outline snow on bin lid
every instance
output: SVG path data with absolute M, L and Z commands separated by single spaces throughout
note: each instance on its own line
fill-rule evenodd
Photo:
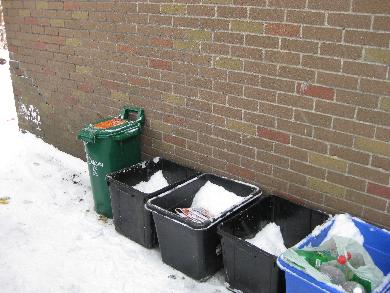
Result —
M 121 125 L 127 122 L 128 121 L 120 118 L 112 118 L 112 119 L 100 122 L 94 125 L 95 128 L 102 129 L 106 129 L 111 128 L 116 126 Z

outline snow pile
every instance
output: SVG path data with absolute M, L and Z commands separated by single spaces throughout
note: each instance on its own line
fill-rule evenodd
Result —
M 327 236 L 322 243 L 330 239 L 334 236 L 339 236 L 352 239 L 359 243 L 361 245 L 363 245 L 364 241 L 364 237 L 363 236 L 359 230 L 355 225 L 352 220 L 350 215 L 346 214 L 339 214 L 334 217 L 334 221 L 333 224 L 328 233 Z
M 0 145 L 0 198 L 10 198 L 8 204 L 0 204 L 0 293 L 50 293 L 104 293 L 108 292 L 139 293 L 157 292 L 162 293 L 190 293 L 194 292 L 217 293 L 226 293 L 223 274 L 219 273 L 204 283 L 197 282 L 161 262 L 159 249 L 146 249 L 115 232 L 113 221 L 101 218 L 94 212 L 87 163 L 62 152 L 30 134 L 23 134 L 18 131 L 15 107 L 7 62 L 7 65 L 0 65 L 0 77 L 2 89 L 0 101 L 0 131 L 5 136 Z M 0 57 L 8 59 L 7 52 L 0 50 Z
M 287 250 L 284 244 L 284 241 L 282 236 L 281 231 L 279 226 L 272 222 L 268 224 L 260 231 L 256 234 L 254 238 L 246 239 L 246 241 L 273 255 L 278 256 Z
M 152 175 L 148 181 L 142 181 L 134 186 L 133 187 L 133 188 L 142 192 L 145 193 L 149 194 L 154 192 L 160 190 L 169 185 L 167 181 L 163 175 L 162 170 L 158 171 Z
M 191 208 L 202 208 L 206 210 L 215 217 L 222 213 L 228 209 L 238 204 L 245 199 L 245 197 L 241 197 L 232 192 L 228 191 L 222 187 L 208 181 L 203 185 L 195 195 L 192 203 Z

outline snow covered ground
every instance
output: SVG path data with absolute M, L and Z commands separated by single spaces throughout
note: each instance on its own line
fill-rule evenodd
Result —
M 0 64 L 0 132 L 2 136 L 0 148 L 0 198 L 9 197 L 9 204 L 0 204 L 0 293 L 54 293 L 147 292 L 228 292 L 224 286 L 224 278 L 221 272 L 203 284 L 197 282 L 162 263 L 158 249 L 148 250 L 136 244 L 115 232 L 112 221 L 104 222 L 93 210 L 93 203 L 86 163 L 62 152 L 30 134 L 21 134 L 18 130 L 8 66 Z M 8 58 L 8 51 L 0 51 L 0 58 Z

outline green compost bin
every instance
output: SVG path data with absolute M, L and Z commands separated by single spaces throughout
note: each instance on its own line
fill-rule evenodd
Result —
M 144 123 L 144 113 L 143 109 L 132 107 L 125 107 L 117 117 L 110 117 L 85 126 L 78 134 L 78 138 L 84 142 L 85 149 L 92 189 L 95 207 L 96 212 L 107 217 L 112 218 L 111 202 L 108 187 L 106 181 L 107 174 L 130 166 L 140 162 L 140 138 L 141 128 Z

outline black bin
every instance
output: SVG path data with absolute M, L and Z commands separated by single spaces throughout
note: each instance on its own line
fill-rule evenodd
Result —
M 276 263 L 277 257 L 264 251 L 248 242 L 244 239 L 252 238 L 269 223 L 273 222 L 279 226 L 284 240 L 284 243 L 287 248 L 292 247 L 313 231 L 313 229 L 327 220 L 329 216 L 327 214 L 301 206 L 279 197 L 273 196 L 263 196 L 252 203 L 245 209 L 227 221 L 218 226 L 218 233 L 223 237 L 221 239 L 226 282 L 229 289 L 236 291 L 240 290 L 245 293 L 254 293 L 285 292 L 285 285 L 284 272 L 279 269 Z
M 217 224 L 236 212 L 258 197 L 261 193 L 258 187 L 210 174 L 203 174 L 173 190 L 152 199 L 147 202 L 147 208 L 153 212 L 153 216 L 156 226 L 162 258 L 163 262 L 186 274 L 196 280 L 205 280 L 212 275 L 222 267 L 222 259 L 220 242 L 220 238 L 217 232 Z M 246 199 L 230 209 L 224 212 L 212 221 L 208 221 L 200 224 L 181 217 L 175 213 L 175 208 L 190 207 L 195 195 L 199 190 L 207 181 L 221 186 L 239 196 L 246 197 Z
M 156 246 L 158 242 L 151 212 L 145 209 L 145 203 L 150 199 L 173 188 L 182 183 L 199 175 L 197 171 L 177 164 L 171 161 L 164 159 L 156 158 L 110 174 L 107 177 L 111 199 L 115 229 L 121 234 L 145 247 L 150 248 Z M 149 181 L 150 177 L 159 170 L 161 170 L 169 185 L 161 190 L 148 194 L 140 191 L 132 187 L 142 181 Z

